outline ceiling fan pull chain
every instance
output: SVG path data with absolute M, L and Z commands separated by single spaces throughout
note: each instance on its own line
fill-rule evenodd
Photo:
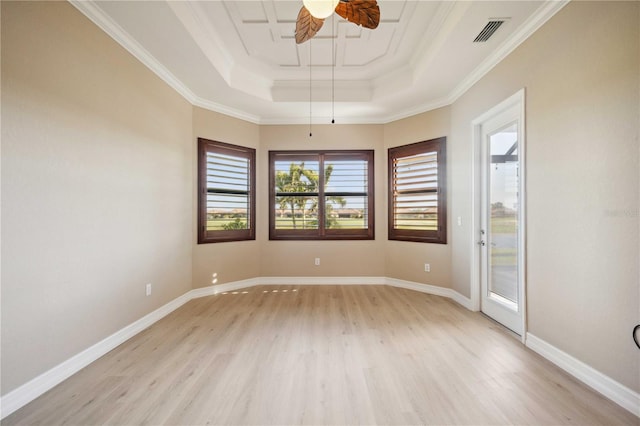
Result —
M 311 40 L 309 40 L 309 137 L 312 137 L 312 57 Z
M 332 28 L 332 35 L 331 39 L 332 45 L 332 59 L 331 57 L 332 65 L 332 117 L 331 124 L 335 124 L 335 61 L 335 46 L 336 42 L 335 35 L 335 14 L 332 15 L 332 20 L 331 24 Z

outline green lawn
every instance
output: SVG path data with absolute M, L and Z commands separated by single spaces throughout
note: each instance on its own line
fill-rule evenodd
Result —
M 509 216 L 507 217 L 495 217 L 491 218 L 491 231 L 494 233 L 517 233 L 517 218 L 513 216 Z
M 502 266 L 517 265 L 517 248 L 491 248 L 491 264 L 497 266 Z M 499 234 L 515 234 L 517 231 L 517 218 L 514 216 L 509 216 L 505 217 L 495 217 L 491 218 L 491 227 L 492 233 Z
M 366 224 L 364 218 L 338 218 L 336 221 L 339 228 L 352 229 L 359 229 L 366 228 Z M 224 230 L 223 226 L 236 220 L 234 219 L 222 218 L 207 220 L 207 230 Z M 294 229 L 292 218 L 277 218 L 276 221 L 278 229 Z M 314 218 L 306 218 L 306 229 L 317 229 Z M 297 229 L 302 229 L 303 222 L 302 218 L 296 218 L 296 223 Z
M 491 219 L 491 229 L 493 233 L 515 233 L 517 230 L 517 222 L 515 217 L 495 217 Z M 360 229 L 367 227 L 364 218 L 337 218 L 338 227 L 347 229 L 352 228 Z M 224 225 L 235 221 L 235 219 L 223 218 L 207 220 L 207 226 L 209 230 L 222 230 Z M 278 217 L 276 220 L 278 229 L 293 229 L 293 220 L 289 217 L 282 218 Z M 436 230 L 436 220 L 424 220 L 422 221 L 410 221 L 409 223 L 414 226 L 419 224 L 427 226 L 427 229 Z M 316 229 L 313 225 L 315 219 L 311 218 L 307 218 L 307 229 Z M 301 228 L 303 223 L 302 218 L 296 218 L 296 227 Z M 403 222 L 398 222 L 398 228 L 403 229 Z
M 400 220 L 396 221 L 396 229 L 417 229 L 424 230 L 437 231 L 437 220 L 433 219 L 429 219 L 417 220 L 413 219 L 411 220 L 405 220 L 407 221 Z
M 491 248 L 491 264 L 495 266 L 511 266 L 517 264 L 517 248 Z
M 361 229 L 366 228 L 367 225 L 364 218 L 336 218 L 337 226 L 332 226 L 332 228 L 357 229 Z M 276 220 L 276 225 L 277 229 L 294 229 L 293 223 L 293 219 L 289 217 L 283 217 L 285 218 L 278 217 Z M 316 218 L 306 218 L 306 225 L 305 229 L 317 229 Z M 303 223 L 302 218 L 296 218 L 296 229 L 302 229 Z
M 210 230 L 224 230 L 223 226 L 230 223 L 235 222 L 236 218 L 220 218 L 216 219 L 211 219 L 207 220 L 207 229 Z M 246 222 L 246 218 L 242 218 L 241 221 Z

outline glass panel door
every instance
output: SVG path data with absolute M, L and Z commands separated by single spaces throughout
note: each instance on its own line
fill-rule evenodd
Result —
M 507 106 L 502 105 L 488 112 L 482 119 L 476 122 L 478 131 L 476 139 L 479 149 L 480 171 L 478 191 L 480 226 L 478 230 L 480 287 L 480 307 L 481 311 L 521 336 L 524 331 L 524 299 L 525 295 L 524 254 L 524 241 L 523 180 L 524 176 L 523 111 L 521 100 L 516 99 Z
M 508 307 L 517 311 L 519 297 L 518 284 L 518 216 L 519 204 L 518 200 L 519 176 L 517 124 L 514 123 L 503 129 L 488 135 L 489 165 L 488 183 L 489 213 L 488 236 L 489 284 L 488 288 L 489 296 L 501 302 Z

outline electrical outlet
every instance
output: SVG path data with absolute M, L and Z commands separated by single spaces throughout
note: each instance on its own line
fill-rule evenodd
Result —
M 152 285 L 151 283 L 147 283 L 146 286 L 146 294 L 147 296 L 151 295 L 152 291 Z
M 315 258 L 315 266 L 319 266 L 320 264 L 320 258 Z
M 424 266 L 424 271 L 426 272 L 430 272 L 430 265 L 429 263 L 425 263 Z

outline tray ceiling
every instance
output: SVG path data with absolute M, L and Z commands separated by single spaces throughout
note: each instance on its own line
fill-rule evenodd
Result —
M 308 123 L 311 105 L 313 123 L 329 123 L 334 110 L 336 123 L 384 123 L 450 104 L 560 9 L 567 2 L 549 1 L 428 1 L 378 0 L 382 20 L 376 30 L 364 29 L 335 16 L 328 18 L 318 35 L 309 42 L 297 46 L 294 39 L 295 21 L 302 2 L 297 0 L 183 1 L 71 1 L 76 7 L 193 104 L 212 110 L 261 124 Z M 497 19 L 505 21 L 486 43 L 472 42 L 489 21 Z

